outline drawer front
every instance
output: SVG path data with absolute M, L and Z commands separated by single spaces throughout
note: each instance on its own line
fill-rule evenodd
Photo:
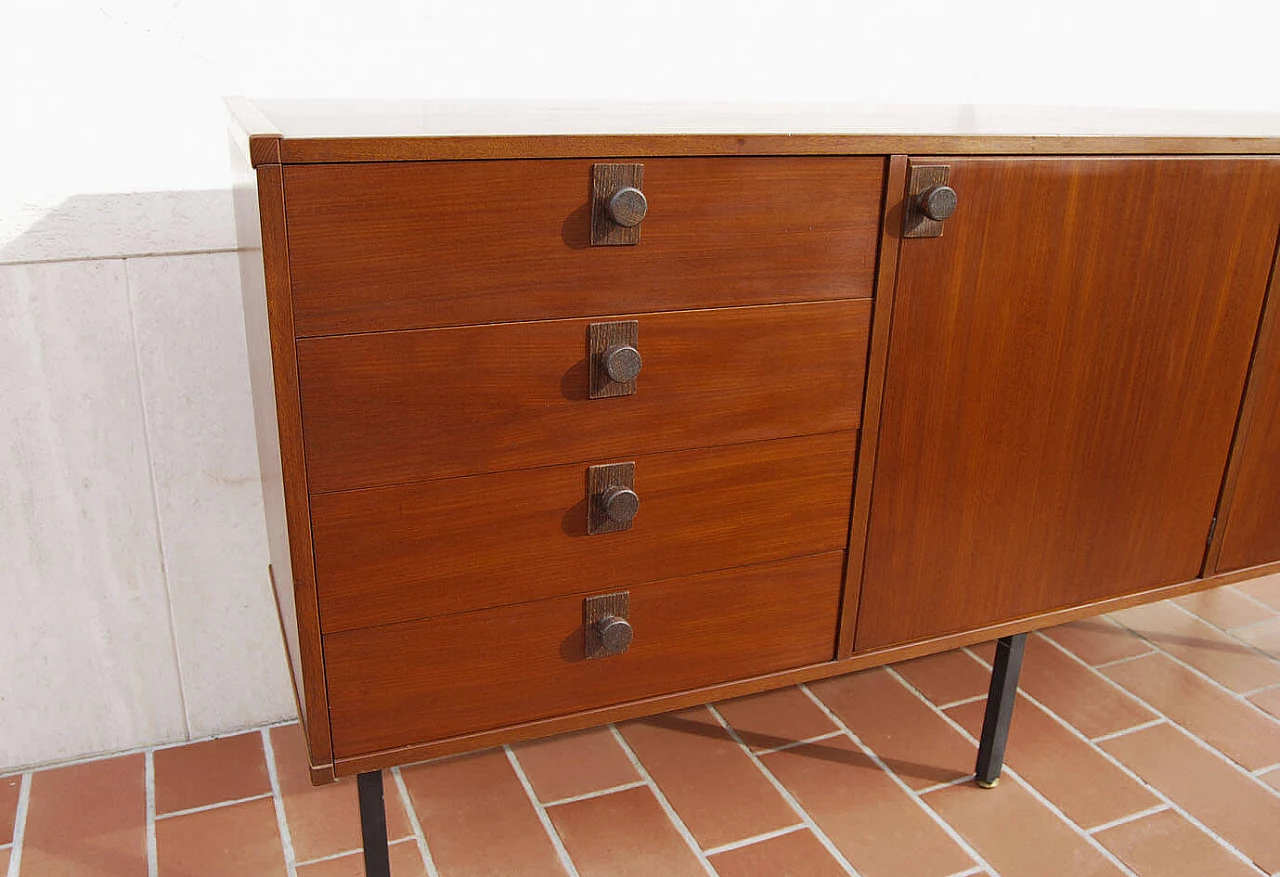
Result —
M 335 757 L 344 758 L 829 660 L 833 657 L 844 552 L 643 585 L 630 589 L 630 614 L 635 636 L 627 653 L 593 660 L 584 659 L 583 597 L 579 595 L 325 636 L 324 647 Z
M 312 516 L 321 623 L 326 633 L 659 579 L 840 549 L 846 546 L 857 432 L 850 432 L 633 458 L 640 508 L 629 530 L 588 535 L 587 465 L 577 464 L 314 497 Z
M 589 399 L 588 319 L 308 339 L 297 344 L 309 486 L 315 493 L 554 464 L 622 454 L 638 454 L 857 428 L 860 418 L 871 302 L 853 301 L 667 313 L 637 316 L 642 366 L 633 395 Z
M 295 331 L 300 336 L 582 316 L 613 313 L 871 296 L 885 160 L 860 157 L 724 157 L 645 160 L 643 188 L 650 207 L 637 246 L 590 246 L 591 160 L 445 162 L 285 166 L 284 178 Z

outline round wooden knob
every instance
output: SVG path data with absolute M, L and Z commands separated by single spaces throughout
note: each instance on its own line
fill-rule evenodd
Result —
M 606 616 L 595 623 L 602 647 L 610 652 L 616 653 L 625 651 L 631 643 L 633 638 L 633 628 L 626 619 L 616 616 Z
M 635 380 L 640 372 L 643 362 L 641 355 L 635 347 L 623 344 L 615 344 L 607 348 L 602 355 L 605 370 L 611 380 L 621 383 L 627 383 Z
M 644 195 L 639 189 L 632 187 L 626 187 L 619 190 L 610 197 L 608 204 L 608 210 L 610 217 L 616 224 L 626 227 L 638 226 L 647 214 L 647 200 Z
M 921 212 L 930 219 L 937 221 L 943 221 L 952 216 L 958 206 L 958 198 L 954 189 L 945 185 L 939 185 L 928 188 L 917 196 L 917 203 Z
M 638 512 L 639 502 L 638 496 L 635 491 L 626 487 L 614 486 L 607 489 L 599 495 L 599 501 L 602 509 L 609 519 L 624 524 L 630 522 Z

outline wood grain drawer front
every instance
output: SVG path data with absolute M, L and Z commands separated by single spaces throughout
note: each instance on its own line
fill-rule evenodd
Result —
M 640 509 L 628 531 L 587 536 L 586 465 L 577 464 L 317 496 L 312 507 L 321 625 L 326 632 L 363 627 L 678 576 L 845 548 L 857 432 L 848 432 L 633 458 Z
M 309 484 L 315 493 L 586 460 L 608 455 L 636 454 L 857 428 L 860 417 L 871 301 L 857 300 L 794 305 L 677 312 L 639 316 L 639 349 L 644 359 L 634 396 L 588 399 L 587 319 L 306 339 L 297 344 Z
M 590 247 L 590 160 L 444 162 L 287 166 L 284 171 L 295 332 L 300 336 L 594 315 L 610 313 L 871 296 L 885 162 L 879 157 L 724 157 L 646 160 L 643 186 L 649 205 L 638 246 Z
M 836 553 L 631 587 L 629 615 L 635 637 L 627 653 L 597 660 L 583 659 L 582 594 L 384 627 L 327 635 L 324 642 L 335 756 L 343 758 L 824 661 L 833 658 L 843 555 Z

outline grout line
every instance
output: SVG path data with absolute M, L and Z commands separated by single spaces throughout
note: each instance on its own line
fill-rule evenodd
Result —
M 589 800 L 614 793 L 648 785 L 643 779 L 632 782 L 618 785 L 595 791 L 546 802 L 542 806 L 548 808 L 581 801 Z
M 1003 768 L 1003 773 L 1011 776 L 1038 801 L 1088 844 L 1124 873 L 1134 877 L 1140 877 L 1110 851 L 1088 834 L 1081 826 L 1071 819 L 1058 807 L 1050 801 L 1037 789 L 1006 764 Z M 968 740 L 977 746 L 979 741 L 967 732 L 960 724 L 935 707 L 925 696 L 891 666 L 886 666 L 886 671 L 903 685 L 915 696 L 941 716 Z
M 1172 809 L 1166 804 L 1160 804 L 1085 830 L 1090 836 L 1119 826 L 1127 824 L 1149 816 L 1168 811 Z
M 562 865 L 571 877 L 579 877 L 578 872 L 562 840 L 551 821 L 545 807 L 540 803 L 524 770 L 510 745 L 504 745 L 502 748 L 514 772 L 519 780 L 545 831 L 554 847 Z
M 1256 777 L 1260 777 L 1280 767 L 1280 763 L 1276 763 L 1251 771 L 1252 774 Z
M 1096 664 L 1089 664 L 1093 669 L 1099 670 L 1139 660 L 1154 655 L 1162 653 L 1158 650 L 1150 647 L 1148 650 L 1140 654 L 1120 658 Z M 1047 635 L 1045 638 L 1050 639 Z
M 1225 633 L 1232 634 L 1238 631 L 1246 631 L 1269 624 L 1273 624 L 1277 621 L 1277 617 L 1273 615 L 1272 617 L 1265 619 L 1230 628 L 1223 628 L 1213 625 Z M 1202 618 L 1208 623 L 1213 624 Z
M 1117 731 L 1101 735 L 1090 739 L 1090 742 L 1096 744 L 1119 738 L 1135 732 L 1151 728 L 1169 723 L 1163 717 L 1152 720 Z
M 301 861 L 297 863 L 299 867 L 319 863 L 336 860 L 353 855 L 362 855 L 363 851 L 363 847 L 356 847 L 356 848 L 326 855 L 312 859 Z M 406 837 L 388 841 L 388 848 L 395 846 L 408 843 L 414 841 L 414 837 Z
M 938 813 L 925 803 L 918 793 L 913 789 L 885 763 L 883 759 L 858 737 L 839 716 L 806 685 L 801 683 L 800 689 L 834 722 L 848 733 L 849 737 L 870 760 L 881 770 L 920 808 L 922 812 L 936 824 L 981 868 L 996 874 L 994 867 Z
M 10 857 L 7 877 L 18 877 L 22 855 L 33 777 L 32 773 L 28 772 L 22 775 L 17 806 L 14 819 L 14 834 L 10 849 Z
M 938 705 L 938 709 L 945 710 L 979 701 L 985 701 L 987 694 L 981 694 Z
M 277 825 L 282 845 L 288 877 L 297 877 L 296 873 L 297 861 L 284 806 L 277 766 L 270 734 L 268 729 L 264 728 L 259 731 L 261 737 L 272 791 L 271 795 L 276 813 Z
M 1271 691 L 1280 688 L 1280 683 L 1275 683 L 1240 693 L 1243 697 L 1248 698 L 1262 693 Z
M 705 854 L 691 832 L 679 816 L 624 737 L 614 724 L 609 724 L 609 729 L 639 774 L 646 782 L 669 820 L 693 852 L 709 876 L 716 877 L 716 873 Z M 719 718 L 718 713 L 712 707 L 711 712 Z
M 134 303 L 134 288 L 130 280 L 128 263 L 122 258 L 121 264 L 126 310 L 128 316 L 130 340 L 133 347 L 137 397 L 143 425 L 143 445 L 148 467 L 148 479 L 156 528 L 155 540 L 166 604 L 166 617 L 178 687 L 178 700 L 182 715 L 183 736 L 189 741 L 191 734 L 191 722 L 188 708 L 182 658 L 178 639 L 170 567 L 160 506 L 152 438 L 152 418 L 148 409 Z
M 916 791 L 916 793 L 921 796 L 937 791 L 959 785 L 962 785 L 971 782 L 975 778 L 973 774 L 971 774 L 949 781 L 938 783 Z
M 408 819 L 421 856 L 424 862 L 427 877 L 439 877 L 439 873 L 429 849 L 425 834 L 403 777 L 399 766 L 393 767 L 390 771 Z
M 847 873 L 853 877 L 860 877 L 859 872 L 831 840 L 794 796 L 773 774 L 763 762 L 760 756 L 750 750 L 736 730 L 726 721 L 714 704 L 709 704 L 708 709 L 734 740 L 746 753 L 752 762 L 761 772 L 772 786 L 784 799 L 826 850 Z M 848 732 L 842 731 L 841 737 Z
M 951 877 L 974 877 L 974 875 L 979 875 L 988 873 L 979 866 L 975 866 L 974 868 L 968 869 L 948 876 Z
M 706 850 L 705 854 L 709 857 L 755 844 L 794 833 L 798 831 L 806 830 L 807 826 L 803 822 L 784 828 L 775 830 Z
M 232 800 L 220 801 L 213 804 L 199 806 L 178 811 L 169 812 L 164 814 L 156 814 L 152 810 L 151 817 L 157 821 L 218 809 L 225 807 L 264 799 L 272 796 L 272 791 L 260 794 Z
M 1160 800 L 1168 804 L 1170 808 L 1207 835 L 1241 861 L 1253 867 L 1253 862 L 1232 844 L 1215 832 L 1158 788 L 1144 780 L 1134 771 L 1109 752 L 1085 738 L 1083 734 L 1058 714 L 1033 697 L 1023 692 L 1028 701 L 1037 705 L 1071 734 L 1091 746 L 1094 750 L 1128 777 L 1147 789 Z M 1223 757 L 1159 711 L 1152 708 L 1165 722 L 1216 754 Z M 1091 670 L 1087 663 L 1052 640 L 1048 640 L 1054 647 L 1059 649 L 1072 660 Z M 1118 683 L 1101 673 L 1094 671 L 1096 676 L 1117 690 L 1124 691 Z M 1266 784 L 1250 775 L 1261 786 L 1270 789 Z
M 837 730 L 800 741 L 792 741 L 782 745 L 767 749 L 759 750 L 755 753 L 761 756 L 785 751 L 805 745 L 824 741 L 842 735 L 842 731 Z
M 149 258 L 158 258 L 228 253 L 238 253 L 238 248 L 225 248 L 126 253 L 94 256 L 83 256 L 34 259 L 0 260 L 0 266 L 18 266 L 107 261 Z
M 158 851 L 156 827 L 156 797 L 154 755 L 153 751 L 147 750 L 144 757 L 144 765 L 146 808 L 146 844 L 148 873 L 149 877 L 158 877 Z

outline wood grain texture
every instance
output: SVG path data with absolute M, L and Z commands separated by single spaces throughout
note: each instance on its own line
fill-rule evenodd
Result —
M 590 247 L 590 161 L 469 162 L 286 167 L 285 172 L 296 331 L 301 336 L 779 302 L 869 297 L 871 290 L 883 172 L 880 158 L 771 158 L 654 160 L 645 164 L 645 193 L 651 204 L 642 243 L 626 247 Z
M 621 224 L 614 221 L 610 205 L 612 197 L 621 189 L 633 188 L 643 192 L 644 164 L 595 163 L 592 167 L 591 218 L 591 242 L 593 246 L 636 245 L 641 240 L 641 224 L 644 216 L 638 216 L 639 221 L 629 225 Z
M 329 635 L 325 644 L 336 754 L 345 757 L 580 710 L 826 660 L 832 657 L 843 556 L 838 553 L 649 584 L 630 589 L 630 619 L 636 635 L 627 653 L 593 661 L 584 657 L 582 594 L 423 621 Z
M 311 490 L 322 492 L 585 460 L 857 428 L 860 412 L 871 302 L 851 301 L 644 315 L 637 317 L 643 366 L 634 395 L 590 400 L 586 319 L 299 340 L 297 346 Z
M 1280 223 L 1280 159 L 970 159 L 952 158 L 950 180 L 963 202 L 943 238 L 902 242 L 856 646 L 860 651 L 952 632 L 1193 578 L 1201 568 Z
M 628 531 L 587 536 L 586 465 L 568 465 L 316 496 L 312 508 L 321 615 L 326 633 L 591 590 L 615 590 L 630 584 L 845 548 L 857 432 L 846 432 L 632 458 L 640 510 Z
M 313 771 L 332 776 L 332 761 L 314 574 L 291 314 L 280 166 L 263 164 L 254 173 L 245 154 L 233 144 L 234 206 L 250 375 L 272 579 L 301 720 L 305 728 Z
M 1278 247 L 1264 311 L 1218 515 L 1218 530 L 1211 545 L 1205 569 L 1218 572 L 1255 566 L 1280 560 L 1280 315 L 1280 251 Z
M 878 443 L 881 407 L 891 325 L 899 247 L 902 237 L 904 202 L 903 193 L 907 184 L 908 157 L 894 154 L 887 159 L 886 189 L 881 226 L 882 230 L 877 267 L 875 303 L 867 362 L 865 387 L 850 526 L 837 655 L 843 657 L 852 652 L 862 583 L 867 530 Z
M 414 744 L 339 759 L 334 763 L 340 776 L 464 752 L 581 730 L 586 728 L 681 709 L 700 704 L 740 697 L 788 686 L 828 678 L 992 640 L 1004 636 L 1049 627 L 1139 605 L 1172 598 L 1280 572 L 1280 562 L 1097 601 L 1081 606 L 1069 607 L 959 633 L 947 634 L 904 645 L 895 645 L 801 667 L 629 701 L 625 703 L 535 720 L 425 743 Z

